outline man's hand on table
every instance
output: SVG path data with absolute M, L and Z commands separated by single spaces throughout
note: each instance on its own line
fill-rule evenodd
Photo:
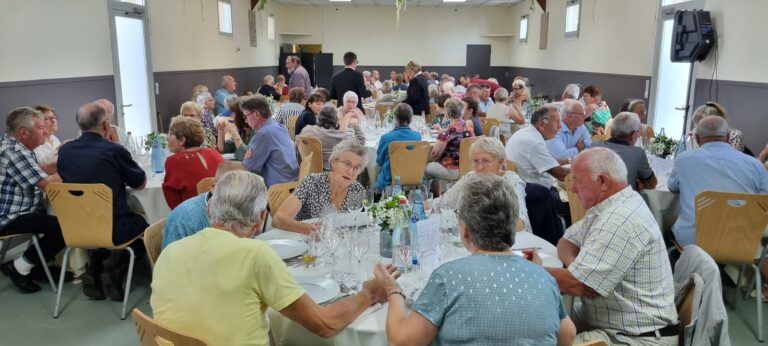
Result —
M 526 249 L 522 250 L 525 259 L 530 261 L 542 267 L 543 263 L 538 253 L 538 250 L 534 248 L 530 249 Z

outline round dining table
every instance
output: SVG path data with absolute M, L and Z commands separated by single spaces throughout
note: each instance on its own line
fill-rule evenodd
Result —
M 335 337 L 326 339 L 313 334 L 299 324 L 272 310 L 268 312 L 272 332 L 278 345 L 366 345 L 371 346 L 388 345 L 385 327 L 387 312 L 387 303 L 371 306 Z M 337 272 L 347 273 L 346 277 L 354 277 L 355 283 L 344 284 L 355 288 L 364 277 L 371 277 L 375 262 L 392 263 L 392 259 L 381 257 L 379 253 L 379 232 L 372 227 L 367 231 L 370 236 L 370 248 L 362 260 L 360 267 L 348 252 L 345 242 L 336 250 L 336 263 L 335 268 Z M 427 281 L 429 273 L 440 265 L 441 257 L 443 262 L 467 256 L 469 252 L 454 239 L 446 247 L 445 253 L 439 256 L 433 252 L 427 252 L 421 262 L 424 269 L 423 273 L 416 270 L 402 275 L 398 280 L 406 293 L 415 299 Z M 535 248 L 539 249 L 544 265 L 552 267 L 562 267 L 562 263 L 557 257 L 557 250 L 555 246 L 531 233 L 525 232 L 517 232 L 513 249 Z M 305 267 L 302 261 L 288 260 L 288 269 L 295 277 L 329 277 L 329 266 Z M 418 239 L 422 242 L 440 238 L 435 236 L 439 231 L 440 218 L 438 213 L 426 220 L 419 222 Z M 304 235 L 275 228 L 257 236 L 256 239 L 267 241 L 294 240 L 302 240 Z M 511 255 L 516 256 L 520 252 L 516 252 Z M 363 268 L 359 272 L 354 268 Z

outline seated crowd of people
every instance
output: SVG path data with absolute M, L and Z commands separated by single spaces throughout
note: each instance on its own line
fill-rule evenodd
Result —
M 670 234 L 664 234 L 638 191 L 655 188 L 658 182 L 642 144 L 656 135 L 646 123 L 645 102 L 628 98 L 614 114 L 607 105 L 600 86 L 567 85 L 559 101 L 536 104 L 525 76 L 511 80 L 511 93 L 494 79 L 466 74 L 458 78 L 425 71 L 411 60 L 401 73 L 392 70 L 389 81 L 379 82 L 379 71 L 358 73 L 355 53 L 344 54 L 345 69 L 334 76 L 329 89 L 313 88 L 298 56 L 285 60 L 291 76 L 266 76 L 256 95 L 237 96 L 237 81 L 227 74 L 213 95 L 204 85 L 194 86 L 191 98 L 170 121 L 162 190 L 170 210 L 164 229 L 160 256 L 154 267 L 151 303 L 155 319 L 182 332 L 201 336 L 214 344 L 268 344 L 267 308 L 271 308 L 322 338 L 336 335 L 373 304 L 389 302 L 386 329 L 390 344 L 502 345 L 513 344 L 568 345 L 600 338 L 612 344 L 677 345 L 678 319 L 674 297 L 673 266 L 666 252 L 671 242 L 684 247 L 696 243 L 694 199 L 699 192 L 709 190 L 768 194 L 768 145 L 755 159 L 744 145 L 742 132 L 732 127 L 724 106 L 710 102 L 694 110 L 689 150 L 677 156 L 668 183 L 669 191 L 680 194 L 681 212 Z M 457 210 L 460 240 L 471 255 L 441 265 L 431 275 L 417 301 L 408 306 L 394 266 L 376 263 L 373 277 L 363 283 L 360 292 L 323 307 L 313 302 L 282 261 L 265 242 L 250 239 L 262 232 L 267 212 L 267 189 L 279 183 L 298 182 L 298 186 L 273 213 L 272 227 L 308 235 L 321 226 L 312 222 L 330 208 L 359 211 L 366 196 L 365 182 L 379 192 L 394 184 L 388 147 L 395 141 L 422 141 L 422 134 L 409 126 L 415 117 L 434 112 L 429 126 L 438 132 L 424 171 L 425 181 L 448 181 L 452 185 L 444 191 L 435 183 L 436 203 Z M 0 236 L 27 233 L 39 234 L 43 259 L 50 262 L 66 246 L 57 217 L 48 213 L 44 190 L 51 183 L 103 183 L 113 191 L 113 243 L 122 244 L 135 238 L 149 226 L 144 217 L 128 208 L 127 189 L 144 189 L 148 176 L 125 147 L 126 131 L 114 124 L 114 105 L 104 99 L 84 104 L 76 112 L 79 137 L 62 141 L 55 136 L 59 126 L 55 108 L 45 105 L 16 108 L 6 115 L 6 133 L 0 142 Z M 89 250 L 89 261 L 82 279 L 84 295 L 94 300 L 122 300 L 129 258 L 119 251 Z M 0 266 L 21 293 L 35 293 L 46 276 L 35 248 L 30 246 L 21 256 Z M 374 158 L 366 148 L 364 103 L 392 104 L 393 128 L 379 138 Z M 564 268 L 543 267 L 537 249 L 524 250 L 524 257 L 511 255 L 517 232 L 531 232 L 555 245 Z M 316 137 L 322 145 L 323 172 L 310 173 L 299 182 L 299 161 L 294 136 Z M 587 217 L 572 223 L 568 202 L 562 201 L 557 185 L 569 176 Z M 461 142 L 470 137 L 473 141 L 467 152 L 472 171 L 460 174 Z M 500 119 L 499 136 L 483 133 L 482 118 Z M 377 162 L 377 180 L 366 182 L 363 174 L 371 161 Z M 572 312 L 566 311 L 562 294 L 581 298 Z M 198 195 L 197 183 L 208 177 L 214 180 L 211 190 Z M 140 240 L 130 245 L 138 257 L 145 251 Z M 761 263 L 761 273 L 768 278 L 768 265 Z M 227 311 L 209 319 L 210 311 Z M 272 101 L 282 102 L 275 113 Z

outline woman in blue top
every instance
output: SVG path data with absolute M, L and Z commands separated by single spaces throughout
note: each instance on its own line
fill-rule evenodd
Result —
M 389 303 L 386 325 L 387 336 L 391 345 L 426 345 L 433 340 L 439 345 L 571 345 L 576 332 L 574 324 L 566 314 L 557 282 L 544 269 L 521 257 L 510 253 L 515 239 L 515 226 L 518 215 L 517 201 L 513 187 L 495 174 L 480 175 L 466 184 L 459 198 L 459 217 L 460 239 L 472 255 L 442 265 L 435 270 L 411 310 L 407 308 L 401 289 L 395 280 L 389 277 L 383 264 L 377 264 L 374 273 L 376 278 L 384 281 Z
M 477 114 L 479 109 L 479 104 L 472 96 L 468 96 L 462 99 L 464 103 L 465 108 L 462 117 L 465 121 L 469 122 L 471 121 L 472 126 L 468 128 L 472 129 L 476 137 L 482 136 L 484 135 L 482 125 L 479 118 Z
M 401 102 L 395 109 L 394 118 L 397 124 L 395 128 L 388 133 L 381 136 L 378 144 L 376 160 L 378 166 L 381 167 L 375 186 L 376 190 L 382 190 L 391 184 L 391 176 L 389 150 L 389 144 L 394 141 L 420 141 L 422 137 L 420 133 L 409 128 L 413 113 L 411 106 Z

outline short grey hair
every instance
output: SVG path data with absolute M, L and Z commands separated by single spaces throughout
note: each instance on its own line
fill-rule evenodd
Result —
M 228 95 L 224 100 L 224 104 L 226 108 L 230 108 L 238 104 L 239 100 L 239 96 L 235 95 Z
M 344 93 L 342 101 L 349 99 L 353 99 L 357 102 L 359 99 L 358 95 L 354 92 L 352 91 L 348 91 Z
M 639 117 L 636 113 L 630 112 L 621 112 L 613 118 L 612 124 L 610 129 L 611 133 L 611 137 L 618 138 L 627 138 L 637 131 L 640 131 L 642 127 Z
M 337 109 L 332 106 L 323 106 L 320 110 L 317 116 L 317 126 L 327 129 L 338 129 L 338 120 Z
M 434 98 L 438 96 L 439 94 L 439 89 L 437 85 L 435 84 L 430 84 L 428 87 L 428 95 L 430 98 Z
M 392 92 L 392 84 L 389 80 L 385 80 L 387 81 L 382 82 L 381 88 L 381 92 L 384 94 L 388 94 Z
M 269 84 L 274 82 L 274 77 L 271 75 L 265 75 L 267 76 L 263 77 L 263 83 L 265 84 Z
M 549 116 L 550 112 L 554 111 L 556 114 L 559 110 L 553 104 L 549 103 L 541 106 L 534 111 L 531 116 L 530 123 L 535 126 L 542 122 L 547 123 L 550 121 Z
M 447 115 L 452 119 L 459 119 L 462 115 L 465 107 L 463 102 L 457 99 L 452 98 L 445 101 L 444 106 Z
M 272 115 L 271 108 L 266 98 L 262 95 L 258 94 L 243 99 L 240 103 L 241 110 L 248 110 L 252 112 L 259 112 L 260 116 L 265 119 L 269 119 Z
M 504 102 L 509 98 L 509 94 L 508 90 L 502 87 L 499 87 L 494 93 L 494 100 L 497 102 Z
M 238 170 L 225 173 L 218 179 L 209 203 L 209 213 L 210 223 L 222 225 L 235 231 L 240 235 L 249 235 L 254 226 L 261 222 L 261 213 L 265 210 L 267 202 L 267 189 L 262 178 L 251 172 Z
M 493 251 L 508 250 L 514 243 L 519 210 L 516 194 L 512 186 L 502 178 L 494 174 L 487 174 L 474 176 L 463 186 L 458 203 L 458 218 L 468 228 L 469 240 L 480 249 Z
M 627 170 L 626 165 L 619 155 L 612 150 L 602 147 L 595 147 L 583 151 L 574 157 L 574 162 L 577 160 L 584 160 L 587 169 L 590 173 L 591 178 L 594 182 L 601 174 L 605 174 L 615 181 L 620 182 L 627 183 Z
M 89 131 L 96 130 L 102 123 L 108 119 L 107 115 L 107 111 L 100 103 L 94 102 L 92 103 L 88 103 L 80 107 L 77 112 L 76 121 L 82 131 Z
M 453 88 L 455 84 L 451 81 L 445 81 L 442 86 L 443 90 L 442 91 L 443 93 L 447 94 L 451 93 Z
M 213 97 L 210 92 L 203 92 L 197 96 L 196 101 L 201 107 L 204 106 L 205 102 L 210 99 L 213 99 Z
M 498 160 L 505 160 L 506 158 L 505 148 L 498 138 L 484 136 L 479 138 L 470 146 L 469 152 L 471 159 L 478 151 L 483 151 L 489 154 L 493 159 Z
M 579 93 L 580 93 L 580 89 L 579 85 L 575 84 L 568 84 L 565 88 L 563 93 L 567 99 L 578 99 Z
M 366 70 L 367 71 L 363 71 L 363 73 L 362 73 L 364 77 L 369 77 L 371 76 L 371 72 Z
M 569 99 L 567 99 L 562 101 L 562 107 L 560 107 L 560 115 L 561 119 L 565 119 L 565 118 L 569 113 L 573 112 L 574 108 L 581 105 L 578 101 Z
M 6 133 L 10 135 L 15 135 L 17 131 L 23 128 L 31 129 L 36 125 L 33 118 L 37 117 L 44 121 L 44 115 L 40 112 L 30 107 L 18 107 L 6 115 Z
M 341 155 L 346 152 L 349 152 L 356 155 L 361 157 L 363 160 L 363 166 L 366 167 L 368 162 L 367 150 L 359 141 L 353 138 L 349 138 L 340 142 L 334 146 L 331 153 L 329 157 L 329 162 L 331 161 L 340 159 Z
M 727 120 L 717 115 L 711 115 L 705 117 L 698 122 L 695 129 L 696 133 L 700 138 L 717 137 L 727 137 L 730 132 L 730 129 Z

